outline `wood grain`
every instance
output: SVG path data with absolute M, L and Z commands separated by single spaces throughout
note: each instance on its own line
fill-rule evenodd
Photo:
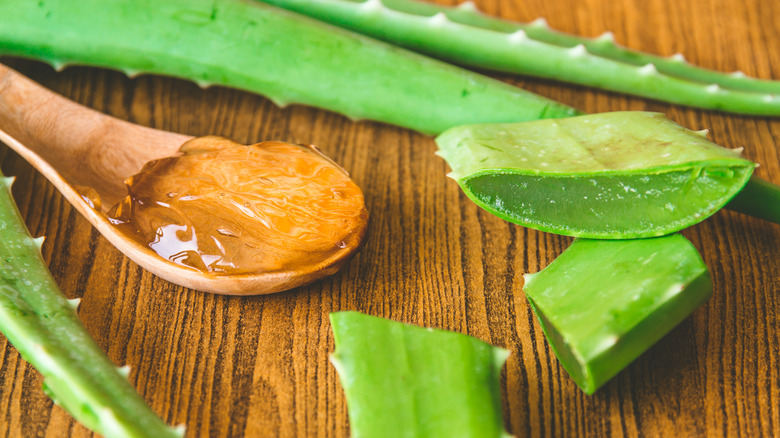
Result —
M 434 154 L 433 139 L 400 128 L 369 122 L 356 123 L 332 113 L 298 106 L 280 109 L 262 97 L 223 88 L 202 90 L 193 84 L 168 78 L 142 76 L 132 80 L 116 72 L 76 67 L 57 73 L 39 63 L 5 59 L 14 67 L 53 90 L 100 111 L 144 125 L 194 135 L 217 134 L 248 143 L 271 139 L 315 144 L 347 168 L 364 191 L 372 220 L 366 247 L 341 273 L 309 286 L 273 296 L 245 298 L 208 295 L 174 286 L 140 269 L 103 240 L 47 182 L 7 148 L 0 146 L 3 173 L 18 176 L 13 193 L 33 235 L 48 235 L 42 253 L 66 295 L 83 298 L 78 316 L 116 364 L 131 364 L 130 380 L 154 410 L 171 424 L 185 423 L 190 437 L 346 437 L 349 430 L 345 399 L 328 356 L 334 345 L 327 316 L 332 311 L 352 309 L 415 324 L 464 332 L 513 351 L 502 379 L 507 429 L 517 436 L 780 436 L 780 227 L 725 210 L 684 232 L 700 251 L 714 278 L 714 297 L 592 397 L 582 394 L 556 361 L 522 293 L 522 273 L 539 271 L 563 251 L 571 239 L 514 226 L 480 210 L 446 177 L 446 164 Z M 622 45 L 666 55 L 681 52 L 698 65 L 725 71 L 739 70 L 758 77 L 780 79 L 780 4 L 772 0 L 613 0 L 545 1 L 477 0 L 480 9 L 506 18 L 527 21 L 543 15 L 554 28 L 592 37 L 610 29 Z M 539 80 L 501 76 L 505 80 L 587 111 L 656 110 L 693 129 L 711 128 L 713 140 L 727 147 L 745 147 L 745 156 L 761 164 L 756 174 L 780 183 L 780 121 L 699 111 Z M 3 338 L 0 342 L 0 437 L 82 437 L 91 435 L 42 394 L 40 377 Z

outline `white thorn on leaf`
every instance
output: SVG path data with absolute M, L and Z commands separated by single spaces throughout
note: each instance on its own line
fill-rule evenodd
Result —
M 717 84 L 714 84 L 707 86 L 705 89 L 707 93 L 713 94 L 717 93 L 721 91 L 721 87 Z
M 677 62 L 684 62 L 686 61 L 684 55 L 681 53 L 675 53 L 675 54 L 669 57 L 669 59 L 670 59 Z
M 380 10 L 383 8 L 383 4 L 382 4 L 381 0 L 367 0 L 361 4 L 360 9 L 361 11 L 366 12 L 372 12 Z
M 123 376 L 126 378 L 128 378 L 130 374 L 131 368 L 130 366 L 126 364 L 126 365 L 117 368 L 118 372 Z
M 549 26 L 547 21 L 545 18 L 539 17 L 530 23 L 531 26 L 543 28 L 548 28 Z
M 528 39 L 527 33 L 522 29 L 520 29 L 510 34 L 509 34 L 507 38 L 509 42 L 514 43 L 521 43 L 527 41 Z
M 185 433 L 186 429 L 186 428 L 185 424 L 180 424 L 174 427 L 174 433 L 181 437 L 183 437 Z
M 131 79 L 135 78 L 142 73 L 138 70 L 132 70 L 128 69 L 124 71 L 124 72 L 127 77 Z
M 40 236 L 36 238 L 34 238 L 32 239 L 34 243 L 40 251 L 45 240 L 45 236 Z
M 281 108 L 285 108 L 289 103 L 289 102 L 279 99 L 272 98 L 268 98 L 278 107 Z
M 15 176 L 11 176 L 7 177 L 4 177 L 3 179 L 3 183 L 9 188 L 11 187 L 15 180 Z
M 656 67 L 653 63 L 649 63 L 639 68 L 638 71 L 640 75 L 652 75 L 657 73 L 658 71 Z
M 74 311 L 77 311 L 81 301 L 81 298 L 77 298 L 79 297 L 75 298 L 66 300 L 68 301 L 68 303 Z
M 614 43 L 615 41 L 615 37 L 612 31 L 606 31 L 596 38 L 597 41 Z
M 67 66 L 66 62 L 60 61 L 52 61 L 51 64 L 55 71 L 60 72 L 62 72 Z
M 455 8 L 457 9 L 474 12 L 478 11 L 478 10 L 474 2 L 469 0 L 462 3 Z
M 213 83 L 203 80 L 195 80 L 195 82 L 200 88 L 205 89 L 209 88 L 212 84 Z
M 740 70 L 738 70 L 733 72 L 729 75 L 735 78 L 744 78 L 748 76 L 743 72 Z
M 772 95 L 768 94 L 763 97 L 763 101 L 769 103 L 770 103 L 776 100 L 777 96 L 776 95 Z
M 571 57 L 581 57 L 586 55 L 587 54 L 587 50 L 584 44 L 578 44 L 578 45 L 568 50 L 569 53 Z
M 730 149 L 736 153 L 741 155 L 743 153 L 744 149 L 744 147 L 738 147 L 736 148 Z
M 695 131 L 694 132 L 695 134 L 706 139 L 707 138 L 710 131 L 710 129 L 701 129 L 703 130 Z
M 436 27 L 441 26 L 447 23 L 448 19 L 445 13 L 443 12 L 439 12 L 434 15 L 428 20 L 430 25 Z

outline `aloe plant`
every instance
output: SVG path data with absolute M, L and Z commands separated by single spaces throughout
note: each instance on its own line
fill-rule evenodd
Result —
M 622 239 L 658 236 L 678 231 L 703 220 L 719 209 L 738 193 L 748 181 L 755 165 L 734 151 L 722 148 L 707 140 L 705 132 L 694 132 L 675 124 L 659 113 L 631 112 L 615 112 L 561 119 L 508 124 L 466 125 L 450 129 L 438 137 L 439 153 L 454 171 L 450 174 L 474 202 L 502 218 L 528 227 L 564 235 L 608 239 Z
M 584 392 L 591 394 L 661 338 L 710 297 L 712 288 L 709 274 L 696 249 L 680 234 L 657 238 L 617 241 L 578 239 L 547 267 L 539 273 L 525 275 L 525 293 L 543 329 L 550 346 L 567 372 Z
M 30 237 L 9 191 L 13 179 L 0 176 L 0 269 L 0 329 L 25 359 L 44 376 L 44 391 L 59 405 L 85 426 L 108 437 L 183 437 L 183 428 L 170 428 L 151 411 L 127 380 L 129 367 L 117 368 L 94 341 L 80 322 L 75 312 L 78 300 L 67 300 L 51 276 L 41 256 L 40 249 L 44 239 Z
M 418 327 L 354 312 L 338 312 L 330 315 L 336 346 L 331 361 L 337 370 L 347 398 L 352 437 L 390 438 L 411 437 L 507 437 L 503 425 L 499 384 L 500 371 L 509 352 L 462 334 Z
M 596 38 L 582 38 L 553 31 L 543 19 L 526 24 L 492 18 L 479 13 L 470 1 L 456 8 L 409 0 L 261 0 L 268 3 L 304 14 L 429 55 L 477 68 L 555 79 L 684 105 L 744 114 L 780 116 L 780 81 L 765 81 L 747 77 L 741 72 L 726 74 L 689 65 L 681 54 L 666 58 L 634 51 L 618 46 L 610 32 Z

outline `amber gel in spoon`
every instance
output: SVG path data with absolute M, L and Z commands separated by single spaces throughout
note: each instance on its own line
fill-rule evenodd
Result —
M 173 263 L 213 275 L 252 274 L 294 270 L 321 263 L 348 247 L 358 247 L 365 233 L 368 215 L 361 190 L 340 167 L 313 147 L 277 142 L 266 142 L 247 146 L 219 137 L 194 138 L 182 146 L 178 155 L 149 162 L 135 175 L 125 180 L 129 195 L 108 211 L 108 219 L 125 234 Z

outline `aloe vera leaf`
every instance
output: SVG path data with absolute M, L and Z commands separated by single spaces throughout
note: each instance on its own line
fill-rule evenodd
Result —
M 727 208 L 762 219 L 776 223 L 780 223 L 780 186 L 761 179 L 753 175 L 743 190 L 725 206 Z
M 25 359 L 44 376 L 44 391 L 59 405 L 85 426 L 108 437 L 183 437 L 183 428 L 170 428 L 151 411 L 127 380 L 127 368 L 119 369 L 112 363 L 90 336 L 74 312 L 77 301 L 66 299 L 51 276 L 40 254 L 40 246 L 44 240 L 30 237 L 11 196 L 10 186 L 13 179 L 0 176 L 0 274 L 0 329 Z
M 710 297 L 712 289 L 709 273 L 695 248 L 680 234 L 656 238 L 617 241 L 578 239 L 545 269 L 535 274 L 526 274 L 524 291 L 543 329 L 550 346 L 567 372 L 585 393 L 591 394 L 665 335 Z
M 238 0 L 123 0 L 45 1 L 9 0 L 0 3 L 0 53 L 43 60 L 59 68 L 69 64 L 81 64 L 119 69 L 129 74 L 150 73 L 186 78 L 203 85 L 222 85 L 256 92 L 267 96 L 278 104 L 300 103 L 332 110 L 354 118 L 366 118 L 408 127 L 426 133 L 435 133 L 466 122 L 526 120 L 575 114 L 573 109 L 501 82 L 290 12 L 263 3 Z
M 354 312 L 337 312 L 330 315 L 336 347 L 330 359 L 338 373 L 347 398 L 352 437 L 507 437 L 503 425 L 499 381 L 500 371 L 510 352 L 462 334 L 418 327 Z
M 450 174 L 472 200 L 487 210 L 509 221 L 544 231 L 573 236 L 606 239 L 624 239 L 659 236 L 680 230 L 703 220 L 725 205 L 747 182 L 755 165 L 739 156 L 738 152 L 719 147 L 706 139 L 706 134 L 694 132 L 675 124 L 659 113 L 635 112 L 617 112 L 554 120 L 506 124 L 465 125 L 448 130 L 437 138 L 439 153 L 454 171 Z
M 532 39 L 568 48 L 573 48 L 582 44 L 591 54 L 638 66 L 653 64 L 662 73 L 693 81 L 710 84 L 717 84 L 722 87 L 737 90 L 761 93 L 780 94 L 780 81 L 766 80 L 750 77 L 739 71 L 728 73 L 707 69 L 688 63 L 681 54 L 664 57 L 638 51 L 616 44 L 613 33 L 607 32 L 596 38 L 587 38 L 552 30 L 542 17 L 530 23 L 521 23 L 490 16 L 479 11 L 473 2 L 467 1 L 455 7 L 414 0 L 381 0 L 386 7 L 411 14 L 432 16 L 443 12 L 451 21 L 465 25 L 506 33 L 512 33 L 522 30 Z
M 751 80 L 739 74 L 728 75 L 696 68 L 686 63 L 680 55 L 664 58 L 641 54 L 618 47 L 609 33 L 595 39 L 577 38 L 551 31 L 543 21 L 524 25 L 491 19 L 467 7 L 456 8 L 415 6 L 415 2 L 392 0 L 366 0 L 362 2 L 347 0 L 261 0 L 267 3 L 292 10 L 426 54 L 473 67 L 547 78 L 610 90 L 683 105 L 742 114 L 780 116 L 780 82 Z

